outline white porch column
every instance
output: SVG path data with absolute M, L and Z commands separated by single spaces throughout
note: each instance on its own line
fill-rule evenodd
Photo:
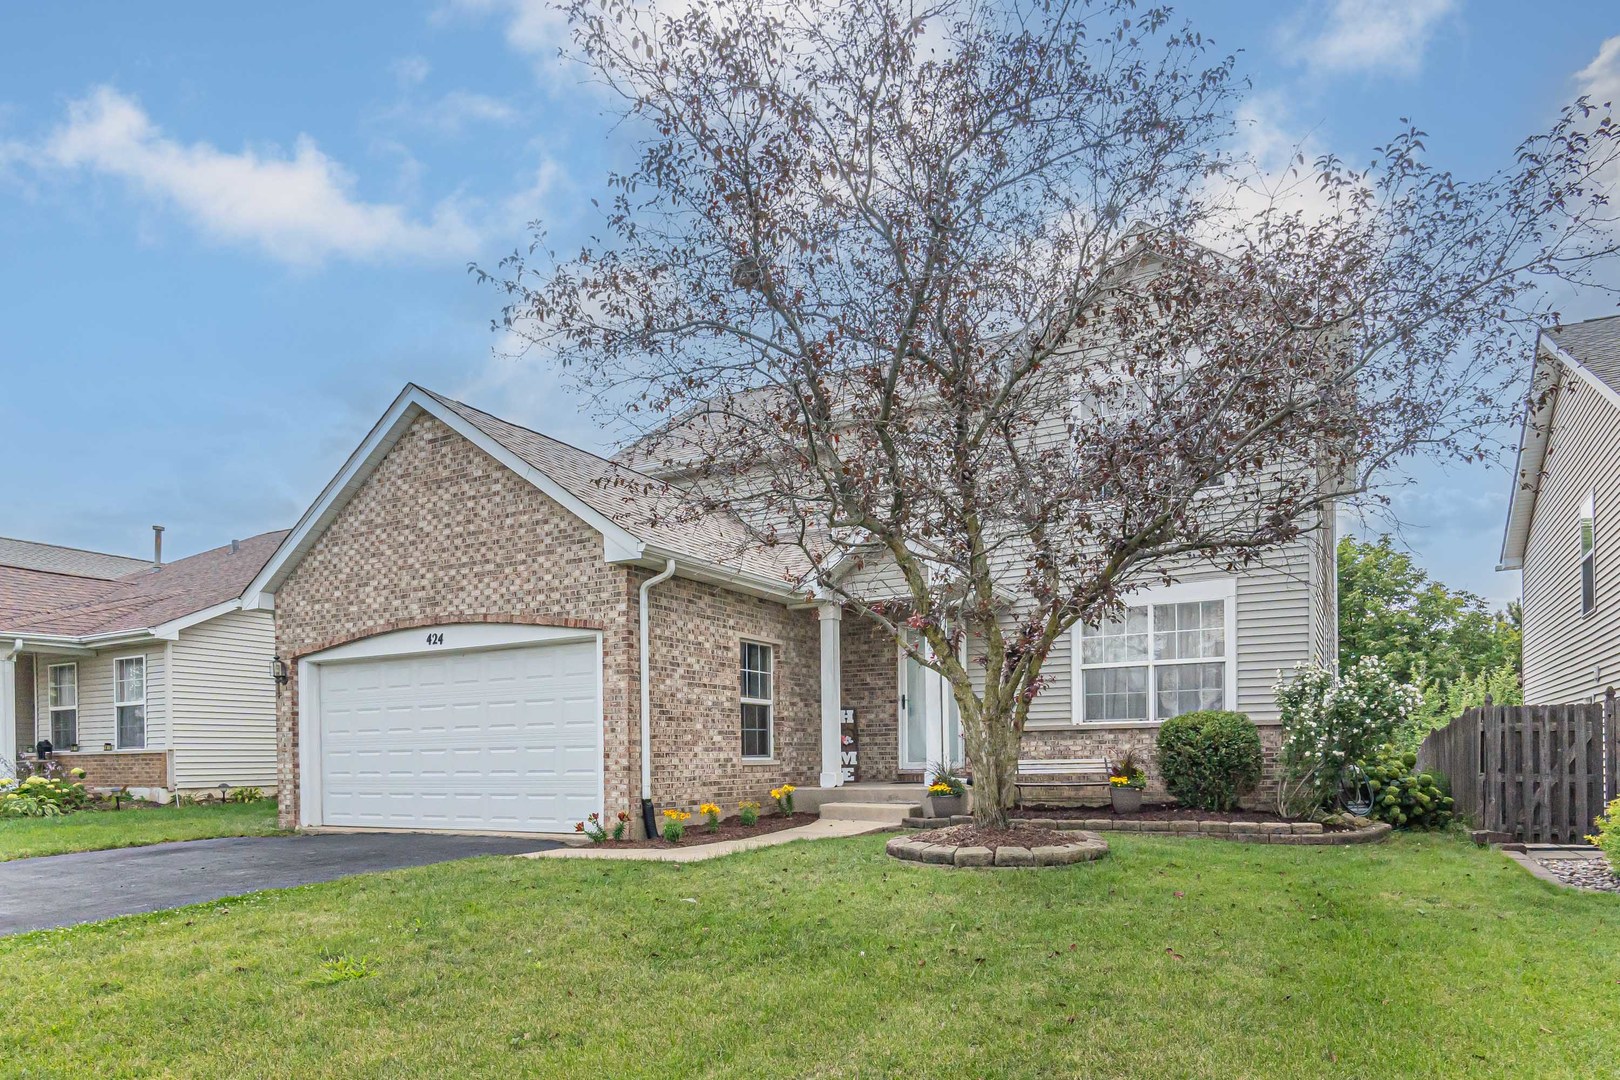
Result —
M 821 677 L 821 769 L 819 783 L 821 788 L 832 788 L 842 785 L 841 751 L 841 716 L 842 686 L 841 663 L 841 607 L 834 603 L 820 603 L 817 607 L 820 629 Z
M 15 766 L 18 755 L 15 707 L 15 676 L 16 664 L 14 654 L 0 657 L 0 759 Z

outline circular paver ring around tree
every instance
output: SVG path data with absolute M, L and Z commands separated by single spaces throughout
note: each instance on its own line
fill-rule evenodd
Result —
M 1095 833 L 1081 831 L 1067 832 L 1062 843 L 1031 847 L 1003 845 L 993 850 L 987 847 L 934 843 L 902 836 L 891 839 L 886 846 L 886 854 L 902 860 L 954 867 L 1027 867 L 1067 865 L 1099 859 L 1108 852 L 1108 843 Z

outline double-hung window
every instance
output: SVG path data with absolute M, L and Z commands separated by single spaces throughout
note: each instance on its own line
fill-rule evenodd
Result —
M 77 743 L 77 665 L 73 663 L 49 665 L 47 691 L 50 726 L 50 740 L 54 749 L 65 750 Z
M 1197 582 L 1145 592 L 1119 616 L 1094 627 L 1076 627 L 1076 720 L 1092 723 L 1158 722 L 1194 710 L 1231 708 L 1230 692 L 1235 651 L 1232 632 L 1235 596 L 1230 579 L 1216 582 Z
M 770 759 L 773 751 L 773 708 L 774 696 L 773 649 L 771 645 L 742 640 L 740 644 L 741 734 L 741 752 L 744 759 Z
M 117 658 L 114 662 L 114 699 L 117 745 L 118 749 L 143 749 L 146 744 L 146 658 L 142 656 Z
M 1596 607 L 1595 588 L 1595 500 L 1593 494 L 1588 494 L 1583 504 L 1579 524 L 1579 565 L 1581 610 L 1583 615 L 1592 612 Z

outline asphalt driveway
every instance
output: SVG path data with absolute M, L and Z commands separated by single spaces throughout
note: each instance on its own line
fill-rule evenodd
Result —
M 520 854 L 559 846 L 555 841 L 421 833 L 364 833 L 209 839 L 0 862 L 0 935 L 58 927 L 204 902 L 250 892 L 327 881 L 357 874 L 425 865 L 487 854 Z

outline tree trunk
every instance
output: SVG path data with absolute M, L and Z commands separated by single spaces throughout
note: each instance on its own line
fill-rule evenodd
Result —
M 989 828 L 1006 828 L 1016 796 L 1017 763 L 1021 739 L 1016 719 L 1010 710 L 1003 709 L 993 714 L 986 708 L 969 723 L 967 710 L 963 710 L 964 732 L 973 772 L 973 815 L 977 825 Z

